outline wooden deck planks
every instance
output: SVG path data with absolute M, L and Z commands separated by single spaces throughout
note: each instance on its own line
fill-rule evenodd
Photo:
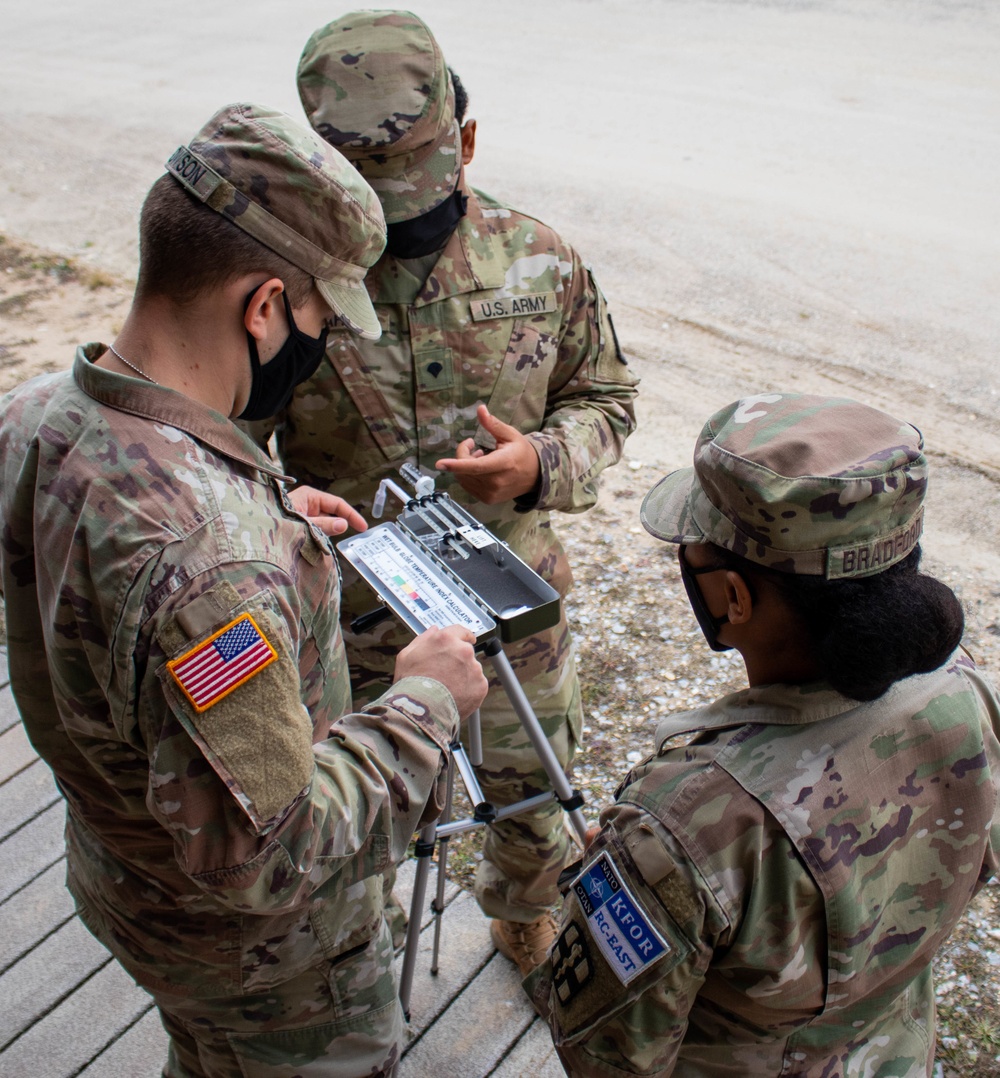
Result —
M 65 809 L 62 803 L 58 802 L 11 834 L 0 839 L 0 903 L 4 902 L 61 858 L 64 853 L 64 836 Z M 3 800 L 4 787 L 0 786 L 0 800 Z
M 0 934 L 0 974 L 75 915 L 74 903 L 65 885 L 65 859 L 60 859 L 25 886 L 0 907 L 3 930 Z
M 80 1078 L 156 1078 L 161 1078 L 163 1065 L 166 1060 L 168 1037 L 151 1002 L 148 1010 L 141 1014 L 135 1023 L 128 1028 L 80 1073 Z
M 37 1022 L 30 1026 L 0 1054 L 0 1078 L 69 1078 L 76 1075 L 104 1050 L 118 1039 L 149 1006 L 149 997 L 130 980 L 117 963 L 109 958 L 106 964 Z M 106 1078 L 119 1078 L 109 1073 Z
M 38 759 L 29 741 L 22 725 L 19 723 L 0 735 L 0 783 L 3 783 L 29 766 Z
M 493 957 L 466 987 L 451 999 L 446 1009 L 403 1058 L 402 1077 L 466 1078 L 489 1075 L 531 1025 L 533 1013 L 520 986 L 520 978 L 515 967 L 495 952 Z
M 0 689 L 0 734 L 20 726 L 20 717 L 7 683 L 5 682 Z M 4 661 L 2 672 L 6 673 L 6 661 Z
M 535 1017 L 528 1031 L 521 1037 L 508 1055 L 491 1074 L 488 1078 L 565 1078 L 565 1072 L 559 1060 L 551 1040 L 550 1031 L 540 1018 Z
M 108 952 L 87 930 L 77 918 L 73 917 L 32 949 L 0 976 L 0 1048 L 4 1048 L 76 990 L 111 960 Z
M 404 1059 L 414 1044 L 450 1005 L 455 996 L 466 988 L 483 970 L 495 952 L 488 934 L 488 923 L 470 894 L 462 893 L 446 909 L 442 923 L 442 933 L 438 975 L 430 974 L 433 938 L 433 925 L 424 928 L 421 936 L 411 998 L 408 1048 L 404 1050 Z
M 62 803 L 50 770 L 44 762 L 36 758 L 32 763 L 3 783 L 3 796 L 0 800 L 0 834 L 9 834 L 40 815 L 49 807 Z

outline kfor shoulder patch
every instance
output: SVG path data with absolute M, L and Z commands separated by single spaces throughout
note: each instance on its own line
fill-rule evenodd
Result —
M 278 658 L 277 653 L 258 627 L 251 614 L 243 614 L 226 625 L 187 653 L 167 663 L 171 675 L 197 712 L 203 712 L 253 677 Z
M 608 853 L 604 852 L 586 868 L 573 884 L 573 890 L 589 925 L 590 933 L 617 977 L 623 984 L 627 984 L 671 950 L 670 945 L 654 926 L 647 912 L 624 883 L 619 869 Z

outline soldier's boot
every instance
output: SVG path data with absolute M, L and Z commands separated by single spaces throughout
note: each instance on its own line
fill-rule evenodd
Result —
M 545 960 L 558 934 L 558 927 L 555 917 L 549 912 L 534 921 L 526 923 L 494 919 L 491 923 L 491 938 L 500 953 L 517 965 L 522 975 L 526 976 Z

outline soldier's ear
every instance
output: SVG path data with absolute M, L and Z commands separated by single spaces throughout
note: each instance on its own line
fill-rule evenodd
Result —
M 467 166 L 472 161 L 475 149 L 477 122 L 474 118 L 465 121 L 460 130 L 461 137 L 462 157 L 463 166 Z
M 243 315 L 244 328 L 259 342 L 264 340 L 276 318 L 284 322 L 284 312 L 283 303 L 280 298 L 284 288 L 283 282 L 278 278 L 271 278 L 261 284 L 251 292 L 247 298 Z
M 733 570 L 728 570 L 725 577 L 725 596 L 727 603 L 727 612 L 728 622 L 733 625 L 743 624 L 750 620 L 753 612 L 754 604 L 751 590 L 741 574 Z

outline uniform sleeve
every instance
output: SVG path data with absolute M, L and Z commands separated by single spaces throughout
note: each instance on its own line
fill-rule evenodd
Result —
M 626 438 L 635 428 L 634 400 L 637 382 L 621 353 L 606 302 L 590 271 L 583 266 L 575 252 L 571 252 L 570 272 L 564 279 L 564 315 L 557 357 L 550 381 L 542 430 L 528 435 L 540 459 L 540 482 L 536 503 L 523 508 L 580 512 L 594 504 L 597 497 L 596 479 L 604 469 L 620 460 Z
M 402 858 L 415 830 L 438 809 L 439 780 L 459 720 L 451 694 L 435 679 L 407 677 L 359 714 L 334 714 L 348 698 L 346 660 L 338 634 L 327 654 L 302 619 L 294 586 L 277 586 L 274 568 L 249 563 L 203 577 L 162 615 L 157 638 L 164 662 L 152 661 L 144 682 L 142 726 L 150 757 L 147 807 L 172 837 L 178 867 L 198 886 L 232 909 L 268 914 L 296 908 L 336 877 L 342 887 L 381 872 Z M 242 664 L 230 673 L 221 662 Z
M 728 922 L 697 869 L 655 818 L 631 805 L 614 805 L 602 814 L 602 827 L 566 894 L 560 934 L 547 962 L 524 983 L 538 1011 L 548 1022 L 560 1056 L 569 1073 L 590 1076 L 670 1074 L 685 1034 L 689 1012 L 704 981 L 714 948 L 728 930 Z
M 1000 694 L 990 680 L 977 669 L 972 661 L 960 653 L 954 664 L 960 668 L 979 696 L 981 709 L 983 745 L 991 780 L 996 791 L 993 817 L 990 829 L 990 839 L 984 852 L 984 860 L 979 875 L 978 888 L 983 886 L 1000 872 Z

